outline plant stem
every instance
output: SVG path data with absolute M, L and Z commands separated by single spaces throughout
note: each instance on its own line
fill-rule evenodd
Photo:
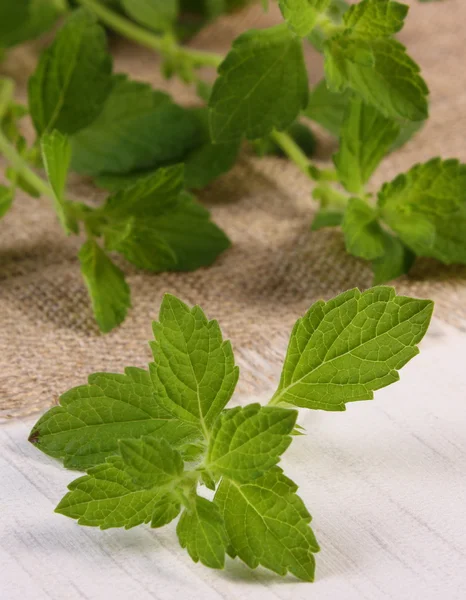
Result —
M 291 137 L 290 135 L 284 132 L 273 131 L 271 136 L 274 140 L 291 160 L 293 161 L 306 176 L 310 177 L 310 168 L 313 164 Z
M 14 169 L 26 180 L 28 184 L 36 190 L 40 195 L 44 195 L 54 199 L 54 195 L 53 191 L 49 185 L 33 171 L 0 129 L 0 154 L 3 154 Z
M 92 11 L 103 23 L 111 28 L 125 37 L 138 43 L 146 47 L 157 51 L 168 58 L 175 58 L 189 60 L 197 67 L 204 66 L 209 66 L 217 68 L 223 60 L 223 56 L 218 54 L 190 49 L 179 46 L 174 39 L 167 37 L 161 37 L 133 23 L 128 19 L 116 13 L 96 0 L 78 0 L 79 3 Z

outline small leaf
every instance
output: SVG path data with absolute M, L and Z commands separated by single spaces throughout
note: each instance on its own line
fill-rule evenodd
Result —
M 149 435 L 167 439 L 171 446 L 181 447 L 199 437 L 198 430 L 194 427 L 181 421 L 161 407 L 155 396 L 149 373 L 141 369 L 127 367 L 125 374 L 97 373 L 89 377 L 88 384 L 71 389 L 60 397 L 60 405 L 52 408 L 41 417 L 32 430 L 29 439 L 38 449 L 55 458 L 62 459 L 66 468 L 83 470 L 102 463 L 110 456 L 119 452 L 118 440 L 123 439 L 136 440 Z
M 95 241 L 89 239 L 81 248 L 79 255 L 82 274 L 89 292 L 96 320 L 102 332 L 108 332 L 123 322 L 128 310 L 131 306 L 130 293 L 129 287 L 126 282 L 123 273 L 111 260 Z
M 385 117 L 374 107 L 363 102 L 359 98 L 355 98 L 350 103 L 347 114 L 342 126 L 340 137 L 340 146 L 338 151 L 334 156 L 334 160 L 341 183 L 350 193 L 360 193 L 383 158 L 387 154 L 399 133 L 399 126 L 393 121 Z
M 347 110 L 351 94 L 349 90 L 341 92 L 335 92 L 328 89 L 325 79 L 324 79 L 312 89 L 310 93 L 309 102 L 304 112 L 306 116 L 326 129 L 335 136 L 339 136 Z
M 303 317 L 296 322 L 292 332 L 279 386 L 272 400 L 272 404 L 285 403 L 306 408 L 338 411 L 344 411 L 346 402 L 373 399 L 373 392 L 399 380 L 398 370 L 419 353 L 417 346 L 426 333 L 433 310 L 433 302 L 396 295 L 395 290 L 389 287 L 374 287 L 362 293 L 356 289 L 345 292 L 327 302 L 317 301 Z
M 300 37 L 304 37 L 312 31 L 320 15 L 326 11 L 330 3 L 330 0 L 279 0 L 280 9 L 291 30 Z
M 82 9 L 73 12 L 56 36 L 52 45 L 43 52 L 36 70 L 29 80 L 29 103 L 31 116 L 38 135 L 56 128 L 63 133 L 72 134 L 89 125 L 101 111 L 111 87 L 111 79 L 112 61 L 107 49 L 105 32 L 91 13 Z
M 309 525 L 311 518 L 301 499 L 296 494 L 297 486 L 282 474 L 280 469 L 276 467 L 270 470 L 262 477 L 251 482 L 239 483 L 226 478 L 222 479 L 214 500 L 224 520 L 229 542 L 228 552 L 232 557 L 237 556 L 251 568 L 256 568 L 259 564 L 283 576 L 288 572 L 305 581 L 314 581 L 315 561 L 313 554 L 320 549 Z
M 368 260 L 373 260 L 382 256 L 385 251 L 383 231 L 377 219 L 377 213 L 368 203 L 358 198 L 350 198 L 342 224 L 342 227 L 345 238 L 345 243 L 347 251 L 354 256 Z
M 339 226 L 342 224 L 348 201 L 347 197 L 334 188 L 327 185 L 317 186 L 313 191 L 313 198 L 320 202 L 320 207 L 315 216 L 311 226 L 311 231 L 316 231 L 322 228 Z
M 361 96 L 365 102 L 373 106 L 386 116 L 414 121 L 422 121 L 428 117 L 427 86 L 419 73 L 420 68 L 408 55 L 404 46 L 392 38 L 369 40 L 354 38 L 346 32 L 330 39 L 325 45 L 325 69 L 329 87 L 332 91 L 341 92 L 349 88 Z
M 177 526 L 177 533 L 179 540 L 181 546 L 187 549 L 189 554 L 194 562 L 199 562 L 211 568 L 223 569 L 227 542 L 227 538 L 223 522 L 216 505 L 204 498 L 196 496 L 195 503 L 192 509 L 184 511 Z
M 178 299 L 167 294 L 162 303 L 158 322 L 153 323 L 155 341 L 151 343 L 155 362 L 151 364 L 150 371 L 157 398 L 166 409 L 179 418 L 200 428 L 207 438 L 215 420 L 231 398 L 237 382 L 239 371 L 235 365 L 233 353 L 230 342 L 223 340 L 217 321 L 208 321 L 202 310 L 197 306 L 191 309 Z
M 271 133 L 273 129 L 282 130 L 288 128 L 308 102 L 308 81 L 303 55 L 301 41 L 294 36 L 284 24 L 270 28 L 248 31 L 236 39 L 231 50 L 219 68 L 219 76 L 216 80 L 210 100 L 210 123 L 213 143 L 231 142 L 240 138 L 244 135 L 251 140 L 264 137 Z
M 73 231 L 77 232 L 77 225 L 67 211 L 65 200 L 65 194 L 67 178 L 71 157 L 71 147 L 68 138 L 55 129 L 51 134 L 44 134 L 41 140 L 42 157 L 47 176 L 53 190 L 55 199 L 54 207 L 60 222 L 67 234 Z
M 207 466 L 210 471 L 237 481 L 248 481 L 258 477 L 277 464 L 280 456 L 288 447 L 292 440 L 291 435 L 295 425 L 297 416 L 297 411 L 266 406 L 262 407 L 258 404 L 251 404 L 244 408 L 239 407 L 225 411 L 217 420 L 211 436 L 207 459 Z
M 362 38 L 370 39 L 375 38 L 392 36 L 398 32 L 403 28 L 405 18 L 409 10 L 409 6 L 390 0 L 363 0 L 351 6 L 344 16 L 344 25 L 352 30 L 352 34 Z
M 384 254 L 373 261 L 372 266 L 374 276 L 373 281 L 373 285 L 378 285 L 387 283 L 409 272 L 414 263 L 416 257 L 414 253 L 407 248 L 398 238 L 383 230 Z

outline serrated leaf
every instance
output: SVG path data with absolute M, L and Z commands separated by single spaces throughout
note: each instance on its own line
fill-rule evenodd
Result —
M 74 11 L 57 34 L 52 45 L 43 52 L 36 70 L 29 80 L 29 104 L 31 116 L 38 135 L 55 129 L 67 134 L 72 134 L 89 125 L 101 111 L 111 87 L 112 61 L 107 49 L 105 32 L 91 13 L 83 9 Z
M 225 476 L 236 481 L 249 481 L 258 477 L 277 464 L 281 455 L 288 447 L 292 440 L 291 435 L 296 422 L 297 411 L 266 406 L 262 407 L 258 404 L 251 404 L 243 408 L 239 407 L 226 411 L 217 419 L 211 436 L 207 459 L 207 468 L 215 474 Z
M 62 459 L 66 468 L 83 470 L 104 462 L 106 458 L 118 452 L 118 440 L 123 439 L 136 440 L 144 436 L 152 435 L 168 440 L 172 446 L 180 447 L 199 437 L 196 428 L 180 420 L 161 407 L 155 396 L 149 373 L 141 369 L 127 368 L 124 374 L 98 373 L 89 377 L 88 384 L 71 389 L 60 397 L 60 405 L 52 408 L 40 418 L 32 430 L 29 439 L 38 449 L 55 458 Z
M 383 158 L 388 152 L 398 136 L 400 129 L 397 123 L 385 117 L 374 107 L 365 103 L 360 98 L 354 98 L 351 102 L 341 129 L 339 149 L 333 158 L 340 181 L 347 190 L 352 193 L 360 193 Z
M 291 30 L 300 37 L 304 37 L 312 31 L 320 15 L 326 11 L 330 3 L 330 0 L 279 0 L 280 8 L 283 16 Z
M 282 130 L 287 128 L 296 118 L 301 110 L 308 104 L 308 83 L 301 42 L 284 24 L 261 30 L 252 30 L 243 34 L 236 39 L 231 50 L 219 68 L 219 76 L 215 83 L 209 103 L 211 132 L 214 143 L 229 142 L 236 140 L 244 135 L 251 140 L 264 137 L 271 133 L 273 129 Z
M 119 75 L 112 77 L 112 89 L 99 115 L 90 125 L 73 136 L 72 141 L 73 153 L 72 168 L 79 173 L 94 176 L 104 174 L 125 174 L 154 167 L 163 163 L 175 162 L 181 159 L 201 142 L 202 136 L 200 125 L 196 117 L 192 112 L 174 104 L 169 96 L 162 92 L 153 90 L 149 85 L 129 80 L 124 76 Z
M 410 248 L 416 255 L 435 258 L 447 264 L 456 263 L 466 263 L 466 246 L 464 241 L 466 233 L 466 165 L 456 160 L 443 160 L 436 158 L 425 163 L 416 165 L 406 173 L 398 176 L 391 182 L 384 184 L 379 193 L 378 201 L 382 217 L 398 235 L 404 244 Z
M 351 95 L 349 90 L 341 92 L 334 92 L 329 90 L 325 78 L 311 90 L 308 104 L 304 112 L 306 116 L 326 129 L 335 136 L 339 136 Z
M 170 30 L 178 14 L 179 8 L 178 0 L 122 0 L 122 5 L 127 14 L 140 24 L 152 30 L 159 31 Z
M 366 202 L 358 198 L 351 198 L 348 203 L 342 224 L 342 228 L 345 238 L 345 243 L 347 251 L 354 256 L 368 260 L 373 260 L 382 256 L 385 251 L 383 231 L 378 221 L 376 211 Z
M 194 505 L 190 511 L 184 510 L 177 527 L 177 533 L 181 547 L 186 548 L 194 563 L 200 562 L 211 568 L 222 569 L 224 565 L 227 538 L 223 522 L 217 506 L 207 499 L 197 496 Z
M 167 440 L 161 437 L 152 437 L 146 436 L 139 439 L 124 439 L 119 442 L 119 452 L 125 463 L 127 471 L 134 483 L 145 488 L 152 488 L 156 486 L 161 486 L 179 477 L 182 473 L 184 468 L 181 454 L 167 442 Z
M 415 254 L 410 250 L 396 237 L 390 234 L 386 231 L 383 231 L 384 254 L 372 262 L 373 275 L 373 285 L 380 285 L 391 281 L 409 272 L 415 260 Z
M 358 3 L 351 6 L 344 16 L 344 23 L 346 27 L 351 29 L 353 35 L 367 39 L 392 36 L 398 32 L 403 28 L 405 18 L 409 10 L 409 6 L 390 0 L 363 0 Z
M 217 321 L 209 321 L 198 305 L 191 309 L 177 298 L 167 294 L 162 302 L 158 322 L 154 322 L 153 326 L 155 341 L 151 343 L 155 362 L 150 365 L 150 372 L 158 400 L 169 411 L 183 420 L 199 427 L 207 438 L 215 420 L 231 398 L 237 382 L 239 371 L 235 365 L 233 353 L 230 342 L 223 340 Z
M 80 261 L 82 274 L 88 290 L 97 323 L 102 332 L 108 332 L 123 322 L 131 305 L 130 290 L 123 273 L 111 260 L 94 240 L 88 240 L 81 248 L 78 255 Z
M 283 576 L 288 572 L 305 581 L 314 581 L 315 560 L 313 554 L 320 549 L 309 525 L 311 518 L 301 499 L 295 494 L 297 486 L 282 474 L 279 468 L 273 468 L 263 476 L 250 482 L 238 483 L 223 477 L 215 497 L 215 503 L 219 508 L 224 521 L 229 540 L 228 552 L 232 557 L 237 556 L 253 569 L 261 565 Z
M 283 403 L 315 409 L 338 411 L 345 410 L 345 402 L 373 399 L 373 392 L 398 380 L 398 371 L 419 352 L 417 345 L 426 333 L 433 310 L 433 302 L 396 295 L 395 290 L 389 287 L 374 287 L 362 293 L 356 289 L 345 292 L 327 302 L 319 301 L 312 305 L 306 314 L 296 322 L 292 332 L 279 386 L 272 400 L 273 404 Z
M 87 475 L 72 482 L 68 487 L 70 491 L 61 501 L 57 507 L 56 512 L 78 520 L 81 525 L 98 526 L 102 529 L 117 527 L 130 528 L 153 520 L 155 527 L 164 520 L 168 522 L 179 508 L 179 502 L 172 491 L 180 484 L 183 471 L 183 463 L 179 454 L 164 440 L 147 437 L 138 440 L 129 440 L 120 442 L 120 456 L 110 456 L 105 463 L 89 469 Z M 169 510 L 166 505 L 167 501 L 173 501 Z M 165 505 L 161 513 L 161 503 Z
M 55 200 L 54 206 L 60 222 L 66 233 L 73 231 L 77 232 L 77 225 L 67 211 L 65 200 L 65 194 L 67 177 L 71 159 L 71 147 L 68 138 L 55 129 L 52 133 L 43 135 L 41 142 L 42 157 L 47 176 L 53 191 Z
M 221 252 L 230 247 L 230 241 L 223 232 L 211 221 L 209 212 L 195 201 L 193 197 L 183 191 L 183 164 L 163 169 L 159 169 L 149 177 L 140 180 L 133 186 L 125 189 L 110 197 L 102 212 L 109 222 L 102 228 L 107 248 L 121 253 L 136 266 L 156 272 L 165 270 L 188 271 L 212 264 Z
M 428 117 L 428 105 L 427 100 L 428 88 L 419 73 L 421 69 L 408 55 L 404 46 L 392 38 L 368 40 L 352 37 L 346 32 L 330 39 L 325 45 L 325 68 L 328 85 L 332 91 L 340 92 L 350 88 L 387 117 L 406 119 L 412 121 L 422 121 Z

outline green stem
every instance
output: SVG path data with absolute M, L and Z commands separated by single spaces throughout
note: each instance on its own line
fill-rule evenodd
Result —
M 54 199 L 54 195 L 53 191 L 49 185 L 31 169 L 15 148 L 0 129 L 0 152 L 8 161 L 15 170 L 26 180 L 29 185 L 37 191 L 40 195 L 44 195 Z
M 284 132 L 273 131 L 271 135 L 273 139 L 285 153 L 299 168 L 306 176 L 310 177 L 310 168 L 312 163 L 300 148 L 288 134 Z
M 78 0 L 79 3 L 92 11 L 103 23 L 123 36 L 148 48 L 158 51 L 167 58 L 176 58 L 190 60 L 196 67 L 205 66 L 209 66 L 217 68 L 223 60 L 223 56 L 213 53 L 184 48 L 179 46 L 174 39 L 167 37 L 161 37 L 133 23 L 128 19 L 116 13 L 96 0 Z

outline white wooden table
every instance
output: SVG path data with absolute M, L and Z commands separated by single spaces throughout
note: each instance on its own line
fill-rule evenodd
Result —
M 374 600 L 389 598 L 399 600 L 449 600 L 466 598 L 466 334 L 436 321 L 422 345 L 422 352 L 402 372 L 400 382 L 377 393 L 376 401 L 349 405 L 346 413 L 303 412 L 300 422 L 305 426 L 309 435 L 295 439 L 283 466 L 300 487 L 300 492 L 314 517 L 313 525 L 323 551 L 317 556 L 317 578 L 314 584 L 299 583 L 291 576 L 281 579 L 262 569 L 251 572 L 238 561 L 229 561 L 223 573 L 194 564 L 177 543 L 173 526 L 157 531 L 145 526 L 130 530 L 98 530 L 79 527 L 73 521 L 52 512 L 75 475 L 34 449 L 26 440 L 34 418 L 0 425 L 0 594 L 1 600 L 131 599 L 267 599 Z

